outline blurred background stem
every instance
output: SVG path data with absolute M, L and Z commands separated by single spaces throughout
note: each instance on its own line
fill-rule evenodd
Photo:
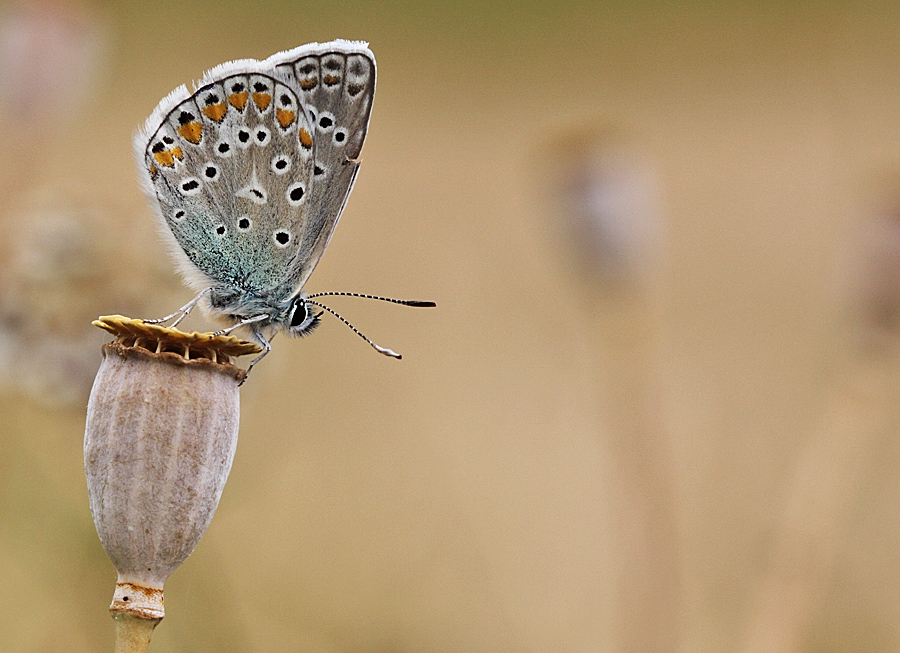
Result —
M 872 461 L 874 445 L 887 433 L 892 415 L 891 408 L 898 402 L 897 379 L 900 374 L 900 351 L 895 347 L 887 356 L 860 360 L 846 377 L 837 382 L 822 412 L 821 420 L 798 459 L 782 513 L 777 522 L 768 564 L 760 580 L 751 610 L 747 636 L 743 649 L 747 653 L 785 653 L 802 650 L 822 603 L 837 561 L 845 546 L 856 512 L 855 508 Z
M 601 385 L 600 398 L 614 473 L 613 493 L 615 526 L 618 533 L 619 575 L 615 591 L 617 642 L 621 651 L 677 651 L 680 638 L 681 581 L 679 540 L 671 464 L 670 447 L 663 419 L 663 405 L 661 389 L 658 321 L 646 290 L 629 287 L 597 303 L 594 316 Z

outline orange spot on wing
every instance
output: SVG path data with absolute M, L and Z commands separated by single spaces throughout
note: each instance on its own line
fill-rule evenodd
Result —
M 234 93 L 228 96 L 228 102 L 240 111 L 243 112 L 247 102 L 249 95 L 247 91 L 242 91 L 244 92 Z
M 154 158 L 161 166 L 168 167 L 174 167 L 175 163 L 173 155 L 171 150 L 165 150 L 165 151 L 154 153 Z M 151 173 L 152 175 L 152 168 Z
M 299 83 L 302 90 L 307 91 L 314 89 L 317 86 L 318 82 L 317 78 L 313 77 L 300 80 Z
M 252 97 L 255 105 L 257 106 L 260 111 L 265 111 L 271 102 L 272 98 L 270 94 L 266 93 L 253 93 Z
M 323 81 L 326 86 L 333 86 L 341 82 L 340 76 L 334 75 L 323 75 Z
M 201 123 L 195 121 L 184 124 L 178 127 L 177 131 L 180 136 L 186 140 L 194 144 L 199 144 L 202 139 L 202 133 L 203 129 Z
M 154 153 L 153 157 L 160 166 L 167 167 L 174 167 L 175 163 L 175 159 L 182 160 L 183 158 L 183 153 L 180 147 L 174 147 L 176 148 L 169 149 Z M 150 171 L 151 175 L 155 175 L 155 166 L 151 163 Z
M 282 128 L 285 129 L 289 127 L 294 122 L 296 115 L 294 111 L 282 109 L 276 109 L 276 119 Z
M 224 101 L 213 105 L 206 106 L 202 111 L 207 117 L 216 122 L 219 123 L 223 120 L 227 112 L 227 105 Z
M 304 128 L 300 128 L 298 131 L 298 137 L 301 144 L 305 149 L 311 149 L 313 141 L 311 136 L 309 132 Z
M 155 179 L 158 173 L 158 169 L 155 164 L 151 163 L 149 168 L 149 172 L 151 177 L 151 179 Z

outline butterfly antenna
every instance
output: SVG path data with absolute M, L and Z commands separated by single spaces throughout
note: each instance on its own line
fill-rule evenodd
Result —
M 435 307 L 437 303 L 429 301 L 409 300 L 403 300 L 372 295 L 348 292 L 322 292 L 308 295 L 308 299 L 324 296 L 346 296 L 370 299 L 378 300 L 403 305 L 415 307 Z
M 379 346 L 362 333 L 347 320 L 335 311 L 325 305 L 312 300 L 307 297 L 305 301 L 310 304 L 315 305 L 327 311 L 339 319 L 355 333 L 364 340 L 377 351 L 382 354 L 396 358 L 401 359 L 401 355 L 389 349 Z M 329 293 L 320 293 L 318 296 Z M 391 301 L 400 301 L 398 300 L 388 300 Z

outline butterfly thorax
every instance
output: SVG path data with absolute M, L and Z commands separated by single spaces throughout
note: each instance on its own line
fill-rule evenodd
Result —
M 311 307 L 306 300 L 306 292 L 287 297 L 277 290 L 266 293 L 250 291 L 227 286 L 219 286 L 210 288 L 208 305 L 211 310 L 222 315 L 237 325 L 247 325 L 256 337 L 264 331 L 271 335 L 282 330 L 292 336 L 304 336 L 313 331 L 319 323 L 319 317 L 311 311 Z
M 230 287 L 213 287 L 209 295 L 209 306 L 215 313 L 219 313 L 236 322 L 246 319 L 264 315 L 268 315 L 266 319 L 260 321 L 258 326 L 264 326 L 284 324 L 288 322 L 296 300 L 292 297 L 285 297 L 283 293 L 261 292 Z

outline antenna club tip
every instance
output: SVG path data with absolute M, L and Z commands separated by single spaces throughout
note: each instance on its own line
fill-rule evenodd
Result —
M 435 307 L 438 305 L 434 302 L 430 301 L 422 301 L 414 300 L 408 302 L 408 305 L 414 307 Z
M 381 353 L 387 356 L 393 357 L 397 359 L 402 359 L 402 356 L 390 349 L 381 347 L 376 345 L 375 344 L 375 348 Z

